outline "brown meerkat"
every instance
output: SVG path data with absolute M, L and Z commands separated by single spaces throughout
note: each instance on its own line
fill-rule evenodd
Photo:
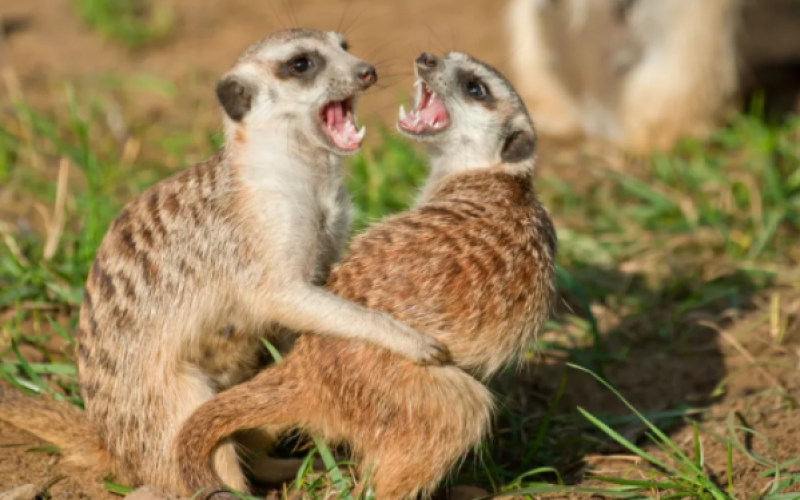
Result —
M 737 103 L 740 87 L 740 60 L 737 44 L 742 0 L 510 0 L 508 11 L 509 47 L 515 82 L 527 104 L 539 132 L 556 136 L 584 135 L 608 140 L 636 154 L 667 149 L 684 136 L 703 136 L 727 117 Z
M 130 485 L 149 484 L 177 493 L 185 491 L 170 450 L 183 420 L 218 392 L 252 377 L 263 360 L 262 336 L 279 342 L 286 330 L 364 340 L 419 365 L 446 361 L 447 353 L 437 340 L 399 322 L 386 312 L 370 309 L 321 288 L 350 231 L 349 200 L 343 186 L 342 157 L 359 149 L 364 131 L 355 129 L 354 106 L 358 96 L 378 79 L 374 67 L 347 52 L 345 39 L 337 33 L 303 29 L 276 32 L 248 48 L 215 88 L 223 111 L 225 146 L 213 157 L 154 185 L 127 205 L 112 224 L 99 249 L 87 282 L 80 317 L 77 360 L 86 416 L 70 407 L 8 394 L 0 400 L 0 418 L 55 443 L 84 465 L 92 465 L 100 472 L 112 470 L 117 480 Z M 242 489 L 247 486 L 232 441 L 214 451 L 214 470 L 229 485 Z M 280 461 L 261 461 L 255 476 L 266 480 L 286 473 Z M 252 435 L 244 445 L 261 446 L 270 441 L 269 434 Z
M 358 464 L 361 480 L 369 474 L 369 486 L 380 500 L 407 499 L 429 493 L 489 432 L 493 410 L 493 396 L 481 381 L 524 352 L 548 316 L 555 293 L 554 266 L 556 235 L 548 213 L 533 191 L 535 133 L 525 107 L 508 81 L 491 67 L 464 54 L 452 52 L 441 58 L 425 53 L 416 60 L 418 87 L 415 109 L 407 115 L 401 107 L 399 128 L 404 134 L 428 144 L 432 172 L 413 210 L 387 218 L 353 240 L 350 253 L 333 269 L 327 288 L 341 297 L 384 312 L 440 340 L 450 351 L 455 365 L 421 366 L 364 342 L 303 334 L 283 361 L 203 404 L 183 425 L 174 450 L 187 491 L 226 495 L 218 489 L 225 480 L 215 474 L 209 460 L 220 441 L 238 430 L 267 426 L 277 431 L 297 429 L 325 438 L 330 443 L 348 443 Z

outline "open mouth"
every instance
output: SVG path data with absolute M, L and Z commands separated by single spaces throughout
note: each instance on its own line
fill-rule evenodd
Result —
M 320 113 L 322 124 L 322 128 L 327 136 L 336 147 L 346 151 L 354 151 L 360 149 L 366 128 L 362 127 L 360 131 L 356 128 L 353 109 L 354 99 L 352 96 L 342 101 L 332 101 L 324 105 Z
M 439 132 L 445 130 L 450 124 L 450 119 L 446 108 L 443 102 L 428 86 L 423 80 L 419 79 L 415 84 L 417 88 L 416 101 L 415 107 L 411 112 L 407 114 L 403 106 L 400 107 L 400 115 L 398 125 L 403 131 L 415 134 L 427 134 Z

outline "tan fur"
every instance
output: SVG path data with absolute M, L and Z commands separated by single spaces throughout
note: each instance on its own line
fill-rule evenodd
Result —
M 211 158 L 156 184 L 128 204 L 116 218 L 101 244 L 87 282 L 80 317 L 77 360 L 86 416 L 67 406 L 10 397 L 0 399 L 0 417 L 49 440 L 66 443 L 78 453 L 88 449 L 93 456 L 77 459 L 114 472 L 118 480 L 129 485 L 150 484 L 175 493 L 186 493 L 171 455 L 172 442 L 185 418 L 216 393 L 250 378 L 267 359 L 260 340 L 263 336 L 279 344 L 293 331 L 313 329 L 317 334 L 359 338 L 424 363 L 442 361 L 444 351 L 436 341 L 378 311 L 370 310 L 320 289 L 349 232 L 349 200 L 342 184 L 341 152 L 326 144 L 317 124 L 324 104 L 353 96 L 370 86 L 367 64 L 343 51 L 341 35 L 309 30 L 289 30 L 273 34 L 247 50 L 217 88 L 225 112 L 226 146 Z M 229 484 L 244 491 L 248 488 L 231 439 L 214 451 L 213 468 Z M 285 66 L 299 53 L 310 53 L 322 58 L 314 80 L 289 77 Z M 251 449 L 271 440 L 237 439 Z M 263 463 L 256 477 L 269 477 L 271 463 Z M 40 409 L 47 414 L 29 420 L 30 413 Z M 81 434 L 89 445 L 78 447 Z
M 736 100 L 739 88 L 739 66 L 737 46 L 741 0 L 568 0 L 556 2 L 545 0 L 511 0 L 509 23 L 512 60 L 516 76 L 531 107 L 531 114 L 544 133 L 559 135 L 563 127 L 551 123 L 569 119 L 570 123 L 578 122 L 584 134 L 612 141 L 633 152 L 642 153 L 670 148 L 681 137 L 703 135 L 727 116 Z
M 110 463 L 110 458 L 97 433 L 79 409 L 66 403 L 57 403 L 49 399 L 28 397 L 0 382 L 0 396 L 3 420 L 21 429 L 34 433 L 40 438 L 57 446 L 66 458 L 66 462 L 89 470 L 98 477 L 107 473 L 106 464 Z
M 452 121 L 450 129 L 428 138 L 433 170 L 419 204 L 410 211 L 387 219 L 353 240 L 350 254 L 333 270 L 327 287 L 339 296 L 387 313 L 441 340 L 451 351 L 455 366 L 423 367 L 363 342 L 303 334 L 283 361 L 202 405 L 183 425 L 175 451 L 188 490 L 212 493 L 225 481 L 208 467 L 208 457 L 220 440 L 240 429 L 268 426 L 285 429 L 299 428 L 334 443 L 346 442 L 355 456 L 362 480 L 369 474 L 369 483 L 379 500 L 414 498 L 419 493 L 428 494 L 470 449 L 480 444 L 490 427 L 494 399 L 480 380 L 523 353 L 548 315 L 554 294 L 555 233 L 548 213 L 535 196 L 532 185 L 533 157 L 533 129 L 524 107 L 512 88 L 495 70 L 462 54 L 450 53 L 424 79 L 447 104 Z M 482 79 L 492 90 L 493 100 L 482 103 L 469 102 L 461 95 L 465 71 Z M 517 148 L 513 163 L 502 163 L 520 143 L 531 148 Z M 472 159 L 462 157 L 462 150 L 471 151 Z

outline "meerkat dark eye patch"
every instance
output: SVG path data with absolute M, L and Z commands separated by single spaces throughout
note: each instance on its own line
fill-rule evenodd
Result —
M 501 152 L 501 160 L 505 163 L 516 163 L 531 159 L 534 153 L 536 144 L 535 136 L 532 132 L 521 130 L 515 130 L 506 135 L 504 140 Z
M 349 51 L 351 46 L 350 45 L 346 40 L 343 40 L 340 45 L 343 50 L 345 51 Z
M 279 64 L 276 72 L 276 76 L 281 79 L 295 79 L 303 81 L 310 81 L 325 68 L 325 60 L 318 52 L 309 52 L 307 53 L 300 53 Z
M 216 92 L 218 100 L 228 116 L 235 121 L 241 121 L 251 108 L 254 93 L 238 76 L 230 75 L 221 79 L 216 86 Z
M 313 62 L 308 57 L 304 56 L 297 56 L 291 60 L 286 63 L 290 73 L 296 76 L 301 75 L 313 69 Z
M 463 94 L 467 99 L 478 102 L 485 105 L 490 108 L 494 108 L 494 98 L 486 84 L 478 76 L 471 72 L 467 71 L 458 71 L 456 75 L 458 86 L 461 90 Z

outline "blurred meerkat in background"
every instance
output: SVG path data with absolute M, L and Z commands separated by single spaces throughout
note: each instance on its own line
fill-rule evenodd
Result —
M 509 47 L 514 79 L 541 134 L 564 138 L 583 135 L 606 140 L 636 154 L 671 148 L 682 136 L 702 137 L 738 110 L 754 92 L 764 89 L 770 110 L 780 112 L 796 107 L 796 94 L 800 84 L 800 32 L 795 21 L 800 21 L 800 1 L 794 0 L 637 0 L 510 0 L 508 13 Z

